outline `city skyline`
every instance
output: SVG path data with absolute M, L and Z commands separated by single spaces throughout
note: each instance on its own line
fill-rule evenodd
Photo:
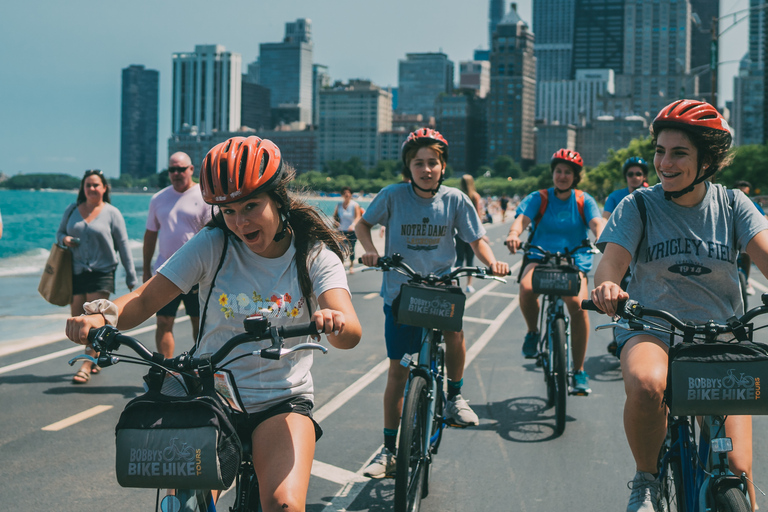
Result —
M 37 172 L 50 172 L 80 175 L 85 168 L 102 168 L 109 177 L 119 176 L 120 146 L 120 70 L 134 64 L 160 71 L 160 111 L 158 169 L 164 168 L 167 155 L 166 139 L 170 136 L 172 53 L 188 51 L 200 44 L 219 44 L 242 56 L 244 66 L 257 58 L 260 43 L 282 41 L 285 23 L 308 17 L 313 22 L 314 63 L 326 65 L 332 80 L 367 79 L 382 87 L 397 86 L 398 61 L 413 52 L 443 52 L 454 62 L 470 60 L 475 49 L 488 46 L 488 3 L 483 1 L 470 10 L 461 0 L 414 4 L 399 0 L 382 3 L 362 3 L 351 0 L 330 0 L 321 4 L 305 0 L 272 3 L 231 0 L 216 5 L 216 12 L 237 14 L 229 27 L 210 21 L 214 8 L 205 2 L 172 0 L 161 3 L 145 1 L 114 5 L 81 0 L 60 4 L 51 0 L 33 0 L 28 3 L 4 5 L 0 10 L 0 42 L 13 50 L 0 54 L 5 79 L 0 94 L 0 108 L 5 122 L 0 123 L 0 170 L 8 175 Z M 742 30 L 730 30 L 722 40 L 720 61 L 740 60 L 748 47 Z M 737 63 L 721 65 L 719 86 L 722 100 L 730 99 Z M 748 0 L 721 1 L 721 16 L 748 6 Z M 517 1 L 520 17 L 531 26 L 531 0 Z M 265 19 L 260 10 L 269 6 L 269 19 Z

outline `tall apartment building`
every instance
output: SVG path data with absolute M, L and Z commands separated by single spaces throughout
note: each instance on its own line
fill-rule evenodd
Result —
M 691 29 L 691 60 L 690 64 L 692 72 L 699 77 L 699 96 L 707 101 L 711 101 L 712 81 L 712 75 L 710 67 L 711 57 L 710 53 L 711 43 L 711 26 L 712 18 L 718 18 L 720 14 L 719 1 L 705 0 L 690 0 L 691 5 L 692 17 L 700 22 L 698 26 L 694 24 Z M 754 20 L 750 19 L 750 23 Z
M 489 0 L 489 20 L 488 43 L 488 47 L 492 49 L 493 41 L 493 35 L 499 22 L 505 17 L 505 0 Z
M 536 120 L 551 124 L 556 123 L 560 124 L 581 125 L 588 123 L 600 114 L 599 107 L 599 97 L 614 93 L 614 72 L 610 69 L 589 69 L 587 70 L 576 70 L 576 80 L 542 81 L 537 81 L 536 112 Z
M 456 173 L 469 173 L 475 175 L 477 171 L 484 162 L 485 150 L 487 143 L 487 124 L 485 102 L 475 94 L 474 89 L 461 89 L 449 94 L 441 94 L 436 101 L 436 128 L 445 137 L 449 144 L 451 166 Z
M 765 91 L 765 48 L 766 40 L 765 25 L 766 15 L 765 10 L 758 8 L 766 3 L 766 0 L 751 0 L 750 7 L 754 9 L 750 11 L 748 45 L 748 52 L 741 61 L 738 76 L 734 78 L 734 103 L 731 117 L 731 121 L 735 134 L 734 145 L 762 144 L 765 137 L 763 113 L 765 101 L 764 97 Z
M 319 64 L 313 64 L 313 100 L 312 105 L 313 109 L 312 118 L 312 125 L 317 126 L 319 122 L 319 92 L 323 89 L 331 86 L 331 78 L 327 66 Z
M 210 133 L 214 131 L 235 131 L 241 126 L 241 56 L 237 53 L 227 52 L 223 45 L 196 45 L 194 53 L 173 53 L 172 118 L 172 133 L 180 133 L 184 125 L 197 127 L 199 133 Z
M 534 56 L 534 37 L 513 7 L 497 26 L 490 54 L 491 74 L 491 89 L 487 98 L 488 116 L 488 148 L 487 163 L 492 163 L 497 156 L 508 155 L 518 162 L 524 164 L 533 163 L 535 156 L 534 123 L 536 95 L 536 60 Z
M 280 108 L 282 113 L 294 111 L 297 119 L 287 119 L 287 121 L 298 121 L 308 124 L 312 123 L 313 65 L 313 44 L 311 34 L 311 20 L 302 18 L 286 24 L 284 41 L 277 43 L 260 43 L 259 70 L 259 83 L 271 90 L 271 105 L 273 109 Z
M 556 81 L 572 79 L 573 74 L 573 56 L 575 11 L 577 0 L 533 0 L 533 30 L 536 40 L 534 47 L 537 65 L 536 76 L 538 82 L 545 81 Z
M 244 74 L 242 79 L 241 102 L 241 125 L 258 131 L 269 130 L 273 128 L 271 107 L 270 104 L 270 89 L 256 83 L 252 83 L 249 79 L 249 75 Z
M 408 53 L 405 60 L 400 60 L 398 68 L 398 112 L 404 114 L 422 114 L 425 118 L 434 117 L 435 113 L 435 100 L 439 94 L 452 92 L 454 81 L 454 64 L 445 53 Z
M 121 162 L 120 175 L 141 178 L 153 175 L 157 172 L 159 71 L 146 69 L 143 65 L 132 65 L 122 70 L 121 129 Z
M 379 132 L 389 131 L 392 127 L 392 96 L 390 92 L 365 80 L 350 80 L 348 84 L 340 84 L 329 89 L 320 90 L 319 142 L 318 144 L 320 164 L 332 160 L 347 160 L 353 157 L 358 157 L 365 166 L 372 167 L 376 164 L 378 154 Z
M 490 89 L 490 62 L 486 60 L 484 61 L 464 61 L 459 63 L 460 75 L 459 84 L 459 88 L 466 89 L 472 89 L 476 91 L 476 95 L 480 98 L 484 98 L 488 93 Z
M 622 72 L 623 66 L 625 35 L 625 4 L 632 5 L 624 0 L 576 0 L 575 6 L 573 36 L 573 54 L 572 73 L 577 69 L 612 69 L 618 74 Z M 661 0 L 667 2 L 670 0 Z

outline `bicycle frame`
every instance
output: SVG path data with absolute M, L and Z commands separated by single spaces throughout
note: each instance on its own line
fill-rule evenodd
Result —
M 547 354 L 547 368 L 551 370 L 554 366 L 554 348 L 550 334 L 552 326 L 556 318 L 563 318 L 565 323 L 566 345 L 566 353 L 567 377 L 569 383 L 573 375 L 572 350 L 570 339 L 570 319 L 565 310 L 564 302 L 560 296 L 548 295 L 542 297 L 542 306 L 540 310 L 539 332 L 543 334 L 540 343 L 542 348 L 546 342 Z

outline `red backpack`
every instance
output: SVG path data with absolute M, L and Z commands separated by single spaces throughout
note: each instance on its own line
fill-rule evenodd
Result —
M 538 212 L 533 221 L 537 224 L 544 214 L 548 204 L 548 189 L 540 189 L 539 192 L 541 199 L 541 204 Z M 581 216 L 583 223 L 588 227 L 584 211 L 585 203 L 585 195 L 583 191 L 579 190 L 574 190 L 578 210 Z

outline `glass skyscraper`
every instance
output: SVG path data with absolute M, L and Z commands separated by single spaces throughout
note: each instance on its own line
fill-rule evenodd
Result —
M 141 178 L 157 173 L 158 135 L 158 108 L 159 72 L 155 70 L 148 70 L 142 65 L 132 65 L 122 70 L 121 131 L 121 160 L 120 175 Z
M 445 53 L 408 53 L 405 60 L 400 60 L 398 70 L 398 113 L 405 114 L 422 114 L 426 120 L 435 116 L 435 100 L 439 94 L 452 92 L 454 81 L 454 64 Z
M 536 40 L 534 47 L 537 61 L 537 71 L 536 75 L 538 81 L 555 81 L 572 79 L 574 73 L 572 68 L 573 54 L 574 22 L 574 13 L 577 0 L 533 0 L 533 30 Z

